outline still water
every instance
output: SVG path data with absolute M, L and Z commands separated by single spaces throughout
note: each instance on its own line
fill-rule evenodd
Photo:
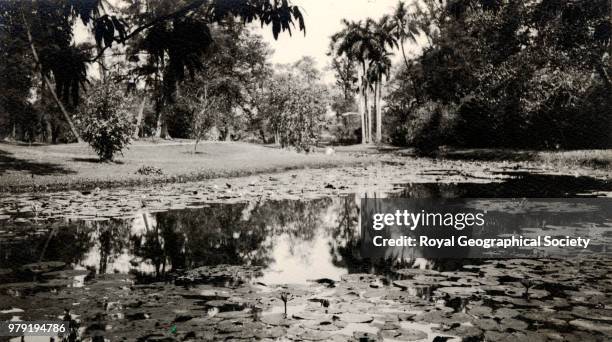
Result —
M 495 231 L 501 234 L 523 234 L 536 227 L 558 234 L 579 234 L 597 239 L 587 259 L 574 255 L 558 259 L 454 259 L 434 260 L 415 257 L 414 251 L 404 251 L 375 260 L 364 257 L 360 247 L 360 206 L 362 197 L 432 198 L 534 198 L 610 197 L 612 189 L 610 182 L 584 177 L 514 174 L 498 183 L 426 183 L 396 184 L 379 193 L 353 193 L 300 200 L 254 200 L 247 202 L 189 204 L 198 208 L 151 210 L 145 206 L 119 218 L 98 217 L 87 211 L 82 217 L 41 219 L 19 210 L 5 210 L 0 223 L 0 320 L 20 320 L 63 319 L 72 321 L 71 335 L 61 341 L 196 341 L 240 340 L 349 341 L 522 341 L 609 341 L 612 336 L 612 263 L 601 254 L 612 242 L 612 221 L 609 216 L 565 213 L 551 216 L 523 215 L 520 219 L 500 220 Z M 11 338 L 0 337 L 0 341 L 50 341 L 41 337 Z
M 76 275 L 63 281 L 69 286 L 82 286 L 86 278 L 98 274 L 134 274 L 138 282 L 173 279 L 179 272 L 197 267 L 223 264 L 260 266 L 261 270 L 255 280 L 264 284 L 305 283 L 310 280 L 323 278 L 336 279 L 347 273 L 384 273 L 390 263 L 373 262 L 360 256 L 359 225 L 359 202 L 363 194 L 353 194 L 343 196 L 306 200 L 284 200 L 227 204 L 204 204 L 202 208 L 151 212 L 144 208 L 129 218 L 94 220 L 58 220 L 34 224 L 10 224 L 3 222 L 0 231 L 0 279 L 5 283 L 46 280 L 32 275 L 24 265 L 48 261 L 65 263 Z M 418 198 L 584 197 L 592 197 L 612 189 L 610 182 L 583 177 L 520 174 L 501 183 L 475 184 L 470 183 L 448 184 L 429 183 L 417 184 L 397 184 L 393 192 L 368 196 Z M 600 240 L 590 247 L 600 251 L 603 243 L 612 238 L 611 222 L 605 217 L 592 217 L 592 222 L 575 222 L 570 215 L 559 215 L 554 219 L 543 222 L 536 217 L 527 217 L 518 225 L 503 228 L 502 233 L 519 233 L 523 228 L 546 227 L 597 227 L 588 234 L 595 234 Z M 392 263 L 415 262 L 396 258 Z

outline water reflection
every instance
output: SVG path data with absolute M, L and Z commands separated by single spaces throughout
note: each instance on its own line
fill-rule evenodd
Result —
M 305 282 L 307 278 L 332 274 L 338 277 L 345 272 L 345 258 L 342 254 L 351 246 L 357 216 L 355 196 L 303 201 L 270 201 L 261 203 L 217 204 L 198 209 L 177 210 L 152 214 L 145 211 L 137 214 L 135 218 L 124 220 L 57 222 L 46 227 L 14 228 L 10 231 L 20 237 L 9 240 L 2 239 L 0 268 L 19 269 L 22 265 L 47 260 L 61 261 L 77 269 L 86 269 L 96 273 L 133 273 L 144 279 L 169 277 L 177 271 L 201 266 L 224 264 L 262 266 L 268 270 L 262 280 L 269 282 Z M 335 254 L 330 254 L 330 241 L 333 241 Z M 49 246 L 43 255 L 41 250 L 45 243 Z M 344 233 L 339 232 L 337 228 L 342 228 Z
M 286 200 L 229 204 L 211 204 L 199 209 L 189 209 L 152 213 L 142 210 L 129 219 L 93 221 L 49 222 L 42 225 L 3 226 L 0 230 L 0 281 L 46 280 L 44 273 L 24 270 L 23 265 L 45 261 L 61 261 L 74 270 L 85 270 L 88 276 L 109 273 L 133 273 L 142 281 L 170 279 L 179 271 L 200 266 L 225 264 L 262 266 L 263 270 L 260 281 L 267 283 L 303 283 L 310 279 L 325 278 L 338 279 L 342 274 L 362 272 L 382 273 L 392 265 L 384 260 L 374 262 L 363 258 L 360 252 L 359 220 L 360 200 L 363 196 L 376 197 L 447 198 L 471 197 L 569 197 L 597 190 L 611 190 L 609 182 L 577 177 L 531 175 L 501 183 L 481 184 L 401 184 L 401 192 L 389 194 L 369 193 L 304 201 Z M 505 233 L 517 232 L 526 227 L 543 226 L 563 226 L 571 223 L 571 217 L 560 215 L 557 221 L 542 222 L 535 218 L 528 218 L 518 226 L 506 225 Z M 419 255 L 413 250 L 402 249 L 387 257 L 394 261 L 413 264 Z

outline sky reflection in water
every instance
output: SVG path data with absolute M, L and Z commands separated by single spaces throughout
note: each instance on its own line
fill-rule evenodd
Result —
M 24 264 L 45 260 L 57 260 L 65 262 L 75 269 L 86 269 L 100 273 L 133 273 L 139 276 L 140 281 L 169 276 L 175 271 L 208 265 L 229 264 L 257 265 L 263 267 L 263 275 L 257 280 L 267 284 L 288 283 L 301 283 L 320 278 L 338 279 L 345 273 L 381 271 L 379 267 L 359 257 L 359 200 L 364 194 L 355 194 L 350 196 L 301 201 L 284 200 L 235 204 L 210 204 L 203 208 L 151 213 L 144 210 L 135 214 L 133 219 L 94 221 L 55 222 L 37 226 L 3 227 L 19 237 L 9 242 L 0 242 L 0 269 L 15 269 Z M 567 178 L 532 176 L 499 184 L 402 184 L 394 197 L 426 198 L 491 197 L 540 197 L 569 197 L 598 190 L 609 190 L 609 184 L 596 183 L 588 184 L 582 179 L 572 182 Z M 566 217 L 557 222 L 546 222 L 550 225 L 571 224 Z M 74 281 L 73 286 L 83 285 L 82 277 Z M 386 194 L 366 194 L 370 197 L 382 197 Z M 539 223 L 527 221 L 525 227 Z

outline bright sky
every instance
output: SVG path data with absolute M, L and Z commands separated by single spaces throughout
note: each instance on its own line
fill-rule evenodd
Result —
M 274 51 L 272 58 L 272 63 L 291 63 L 297 61 L 303 56 L 312 56 L 317 61 L 319 69 L 324 70 L 330 64 L 330 59 L 326 54 L 328 50 L 331 35 L 342 29 L 341 20 L 364 20 L 368 18 L 378 19 L 385 14 L 391 14 L 399 0 L 292 0 L 292 3 L 302 8 L 306 26 L 306 37 L 302 32 L 294 31 L 291 37 L 287 32 L 280 34 L 278 40 L 274 40 L 270 26 L 261 28 L 259 23 L 253 25 L 255 31 L 261 34 L 270 45 Z M 404 48 L 409 56 L 420 50 L 416 45 L 407 43 Z M 325 72 L 325 78 L 328 82 L 334 79 L 331 72 Z M 400 55 L 400 51 L 394 51 L 395 57 L 391 59 L 396 62 Z M 416 0 L 403 0 L 409 4 Z
M 276 42 L 272 36 L 271 27 L 259 28 L 259 24 L 253 25 L 259 33 L 263 35 L 266 41 L 270 43 L 275 52 L 272 58 L 273 63 L 290 63 L 296 61 L 306 54 L 315 58 L 319 63 L 319 67 L 323 67 L 327 64 L 329 59 L 326 55 L 331 35 L 342 29 L 341 20 L 344 18 L 348 20 L 362 20 L 370 17 L 374 19 L 380 18 L 383 14 L 390 13 L 397 4 L 397 0 L 293 0 L 292 3 L 302 8 L 306 24 L 306 36 L 301 32 L 293 32 L 293 36 L 289 36 L 286 32 L 281 34 Z

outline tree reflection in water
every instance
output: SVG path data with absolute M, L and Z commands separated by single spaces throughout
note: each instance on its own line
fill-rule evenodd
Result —
M 360 247 L 360 211 L 377 208 L 361 208 L 361 197 L 450 198 L 506 197 L 510 194 L 532 195 L 530 188 L 519 191 L 519 184 L 511 180 L 502 183 L 474 184 L 403 184 L 399 193 L 385 194 L 368 191 L 346 196 L 307 200 L 287 200 L 224 204 L 211 204 L 203 208 L 151 213 L 142 210 L 129 219 L 58 221 L 35 224 L 5 225 L 0 232 L 0 269 L 18 270 L 22 265 L 42 261 L 62 261 L 72 268 L 86 268 L 99 273 L 134 273 L 141 276 L 142 281 L 149 279 L 168 279 L 178 271 L 200 266 L 225 264 L 262 266 L 268 274 L 275 273 L 267 281 L 302 281 L 316 277 L 338 277 L 343 274 L 360 272 L 385 273 L 394 264 L 413 266 L 419 259 L 419 251 L 413 248 L 392 249 L 382 258 L 372 261 L 362 257 Z M 525 227 L 539 227 L 545 225 L 572 227 L 577 224 L 571 215 L 557 215 L 544 222 L 537 215 L 514 220 L 500 216 L 495 224 L 503 228 L 503 233 L 518 233 Z M 566 196 L 575 196 L 577 189 L 563 179 L 554 178 Z M 430 260 L 416 264 L 425 267 L 432 267 Z M 564 197 L 550 190 L 543 195 Z M 599 218 L 591 217 L 591 222 L 598 222 Z M 439 263 L 435 266 L 442 269 L 447 268 Z
M 261 266 L 279 274 L 273 279 L 289 281 L 298 271 L 306 274 L 322 275 L 328 272 L 336 276 L 346 273 L 376 271 L 387 268 L 386 264 L 374 265 L 360 257 L 359 208 L 361 195 L 350 196 L 316 199 L 307 201 L 291 200 L 256 202 L 233 204 L 212 204 L 203 208 L 151 213 L 144 211 L 136 214 L 134 219 L 115 219 L 103 221 L 78 221 L 68 224 L 61 224 L 51 238 L 46 234 L 25 237 L 20 241 L 28 241 L 27 248 L 16 248 L 15 242 L 2 250 L 3 263 L 22 264 L 38 261 L 41 246 L 49 239 L 49 247 L 43 260 L 59 260 L 77 268 L 87 268 L 96 273 L 134 273 L 143 281 L 170 279 L 175 272 L 200 266 L 225 264 Z M 287 273 L 287 268 L 299 268 Z
M 151 226 L 141 234 L 136 234 L 131 236 L 132 254 L 154 264 L 156 276 L 163 276 L 167 272 L 204 266 L 222 264 L 267 266 L 274 261 L 271 252 L 278 240 L 277 236 L 289 236 L 291 254 L 298 254 L 297 249 L 314 238 L 318 230 L 323 226 L 328 209 L 336 200 L 329 198 L 309 201 L 273 201 L 236 204 L 215 204 L 204 208 L 169 211 L 155 214 Z M 300 256 L 306 258 L 308 254 Z
M 47 224 L 44 228 L 37 225 L 25 226 L 3 226 L 2 228 L 7 234 L 0 234 L 0 269 L 19 269 L 22 265 L 49 260 L 56 260 L 75 265 L 82 263 L 87 252 L 93 248 L 94 242 L 91 235 L 91 229 L 94 224 L 93 222 L 86 223 L 53 222 Z

